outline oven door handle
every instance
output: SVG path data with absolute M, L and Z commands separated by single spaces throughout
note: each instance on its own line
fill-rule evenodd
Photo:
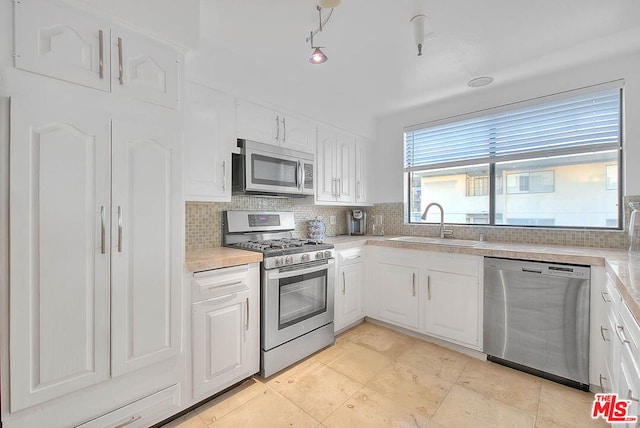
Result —
M 316 266 L 304 269 L 289 270 L 284 272 L 280 272 L 275 270 L 267 272 L 267 280 L 286 278 L 306 274 L 316 272 L 330 268 L 333 269 L 336 260 L 331 259 L 327 260 L 327 264 L 323 264 Z

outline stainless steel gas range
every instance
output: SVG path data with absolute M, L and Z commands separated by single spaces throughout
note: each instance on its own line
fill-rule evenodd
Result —
M 334 343 L 334 273 L 335 267 L 334 246 L 320 241 L 293 238 L 292 232 L 295 228 L 293 212 L 227 211 L 223 213 L 223 235 L 224 245 L 247 250 L 262 252 L 264 258 L 261 271 L 261 376 L 268 377 L 316 351 Z

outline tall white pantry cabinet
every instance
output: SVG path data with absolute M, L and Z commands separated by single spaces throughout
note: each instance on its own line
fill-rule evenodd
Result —
M 182 153 L 181 117 L 178 109 L 181 57 L 174 49 L 54 1 L 21 0 L 15 3 L 15 68 L 5 71 L 10 102 L 9 185 L 9 302 L 9 326 L 2 329 L 9 338 L 8 358 L 3 358 L 2 418 L 4 427 L 57 426 L 150 426 L 180 410 L 184 375 L 181 296 L 183 250 Z

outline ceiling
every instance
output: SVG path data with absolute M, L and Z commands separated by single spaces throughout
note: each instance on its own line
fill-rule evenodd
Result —
M 534 74 L 626 53 L 640 53 L 640 1 L 636 0 L 486 0 L 480 1 L 458 0 L 342 0 L 324 29 L 313 41 L 323 47 L 329 61 L 319 65 L 309 64 L 308 59 L 312 51 L 305 39 L 317 26 L 318 18 L 314 0 L 201 0 L 201 37 L 220 46 L 253 67 L 256 74 L 261 70 L 281 78 L 292 91 L 303 91 L 317 99 L 373 117 L 481 89 L 468 87 L 466 82 L 475 77 L 488 75 L 495 78 L 493 86 L 524 79 Z M 435 33 L 425 43 L 422 56 L 418 58 L 409 19 L 417 13 L 427 14 L 426 33 Z

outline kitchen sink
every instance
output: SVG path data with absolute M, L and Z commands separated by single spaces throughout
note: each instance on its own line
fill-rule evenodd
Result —
M 455 246 L 472 247 L 479 245 L 480 243 L 479 241 L 458 239 L 454 239 L 438 238 L 430 237 L 408 236 L 398 237 L 388 239 L 392 241 L 397 241 L 428 244 L 439 245 Z

